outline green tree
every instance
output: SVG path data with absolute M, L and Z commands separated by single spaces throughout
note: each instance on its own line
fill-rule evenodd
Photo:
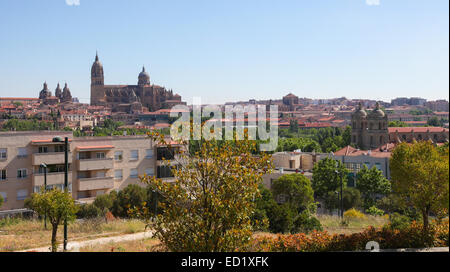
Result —
M 408 126 L 405 122 L 394 120 L 396 121 L 390 121 L 388 125 L 390 127 L 406 127 Z
M 351 144 L 351 140 L 352 130 L 351 126 L 346 126 L 346 127 L 342 135 L 343 141 L 343 147 L 346 146 L 350 145 Z
M 212 252 L 233 251 L 245 245 L 250 240 L 253 228 L 251 221 L 251 217 L 255 209 L 255 200 L 258 196 L 258 184 L 262 181 L 262 176 L 271 168 L 270 157 L 264 153 L 254 157 L 255 145 L 247 140 L 218 142 L 202 140 L 199 151 L 192 154 L 176 148 L 176 160 L 178 167 L 172 170 L 176 180 L 171 183 L 152 177 L 147 176 L 142 178 L 143 182 L 153 187 L 164 197 L 164 201 L 161 205 L 164 212 L 158 215 L 150 227 L 155 230 L 155 236 L 171 251 L 191 251 Z M 164 141 L 163 136 L 153 134 L 154 140 L 165 145 L 172 146 Z M 139 210 L 135 209 L 130 212 L 139 214 Z
M 114 204 L 115 198 L 115 194 L 104 194 L 96 197 L 93 203 L 94 206 L 98 208 L 101 212 L 101 216 L 105 216 L 108 211 L 111 211 Z
M 383 172 L 374 167 L 369 170 L 365 164 L 362 169 L 358 173 L 356 177 L 356 186 L 363 196 L 364 202 L 364 209 L 367 209 L 375 205 L 376 197 L 378 195 L 387 195 L 391 190 L 391 185 L 389 180 L 384 177 Z
M 0 195 L 0 209 L 2 207 L 4 200 L 2 195 Z
M 342 175 L 343 186 L 346 187 L 348 171 L 342 163 L 331 158 L 327 156 L 327 158 L 321 160 L 315 164 L 313 168 L 312 187 L 317 197 L 325 198 L 328 194 L 330 192 L 334 193 L 340 189 L 341 183 L 341 177 Z
M 344 210 L 348 210 L 352 208 L 356 208 L 360 207 L 361 203 L 361 194 L 359 190 L 355 188 L 350 187 L 346 187 L 343 191 L 343 202 Z
M 424 231 L 428 230 L 430 211 L 440 216 L 448 215 L 449 199 L 449 148 L 441 149 L 435 147 L 430 141 L 422 141 L 409 145 L 405 143 L 400 144 L 394 150 L 390 162 L 393 191 L 403 198 L 405 202 L 414 207 L 421 212 L 423 221 Z
M 147 205 L 147 194 L 146 189 L 136 184 L 130 184 L 122 190 L 117 193 L 117 197 L 113 197 L 113 204 L 111 208 L 111 211 L 115 217 L 127 218 L 129 215 L 128 210 L 129 208 L 145 206 Z
M 42 216 L 46 214 L 49 221 L 52 226 L 52 236 L 51 240 L 52 248 L 52 252 L 57 252 L 57 239 L 56 241 L 58 227 L 65 219 L 69 222 L 75 219 L 78 208 L 75 204 L 75 202 L 70 193 L 66 191 L 64 192 L 60 190 L 55 188 L 51 190 L 45 190 L 42 187 L 40 193 L 33 193 L 30 198 L 28 198 L 26 202 L 26 206 Z
M 437 127 L 441 125 L 441 123 L 439 119 L 435 116 L 434 116 L 428 120 L 427 123 L 430 127 L 431 126 Z
M 276 200 L 283 196 L 285 200 L 294 211 L 301 212 L 305 210 L 312 214 L 315 213 L 317 205 L 314 200 L 314 192 L 311 186 L 311 181 L 303 175 L 294 173 L 284 175 L 277 179 L 273 181 L 272 185 L 272 189 L 273 195 Z

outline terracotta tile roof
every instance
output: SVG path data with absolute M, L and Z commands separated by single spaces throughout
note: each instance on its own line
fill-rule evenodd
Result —
M 111 145 L 104 145 L 102 146 L 80 146 L 76 148 L 79 149 L 86 150 L 93 149 L 111 149 L 115 147 Z
M 430 132 L 434 133 L 441 132 L 447 132 L 450 130 L 445 128 L 439 127 L 388 127 L 389 133 L 394 133 L 398 131 L 400 133 L 410 133 L 413 131 L 416 133 L 423 133 Z

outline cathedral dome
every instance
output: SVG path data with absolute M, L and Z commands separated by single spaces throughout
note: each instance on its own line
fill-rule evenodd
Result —
M 58 82 L 57 88 L 55 90 L 55 96 L 59 98 L 62 98 L 62 90 L 59 83 Z
M 43 89 L 40 91 L 39 96 L 40 99 L 44 99 L 52 96 L 51 92 L 48 90 L 48 86 L 46 82 L 43 85 Z
M 138 80 L 138 85 L 149 85 L 150 83 L 150 78 L 149 74 L 145 71 L 145 67 L 143 67 L 142 71 L 139 75 Z
M 358 106 L 358 107 L 354 114 L 357 117 L 361 117 L 359 118 L 363 117 L 361 118 L 367 117 L 367 112 L 362 108 L 362 104 L 360 102 Z
M 378 102 L 377 101 L 375 109 L 370 113 L 370 117 L 380 118 L 384 118 L 385 117 L 385 113 L 380 109 L 380 106 Z

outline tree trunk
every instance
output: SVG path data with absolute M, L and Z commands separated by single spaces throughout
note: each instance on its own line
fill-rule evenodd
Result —
M 57 252 L 57 246 L 58 248 L 57 241 L 57 234 L 58 224 L 52 224 L 52 236 L 51 240 L 52 252 Z
M 429 223 L 428 212 L 429 214 L 428 208 L 425 208 L 422 213 L 423 219 L 423 228 L 424 232 L 428 232 Z

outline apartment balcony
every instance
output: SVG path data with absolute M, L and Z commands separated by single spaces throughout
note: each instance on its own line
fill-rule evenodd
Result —
M 65 162 L 65 153 L 63 152 L 52 152 L 50 153 L 36 153 L 32 155 L 32 165 L 41 165 L 43 162 L 47 165 L 64 164 Z M 68 164 L 72 163 L 72 155 L 70 152 L 68 155 Z
M 95 178 L 80 178 L 78 179 L 79 183 L 79 191 L 86 191 L 95 190 L 106 189 L 110 189 L 114 188 L 114 181 L 113 177 L 99 177 Z
M 47 173 L 47 185 L 65 184 L 64 183 L 64 172 L 58 172 L 54 173 Z M 35 173 L 32 178 L 33 186 L 43 186 L 44 184 L 44 174 L 36 173 Z M 68 184 L 72 183 L 72 173 L 70 170 L 68 173 Z
M 104 159 L 80 159 L 78 162 L 78 170 L 80 171 L 101 170 L 109 169 L 113 169 L 114 167 L 113 159 L 111 158 L 106 158 Z

